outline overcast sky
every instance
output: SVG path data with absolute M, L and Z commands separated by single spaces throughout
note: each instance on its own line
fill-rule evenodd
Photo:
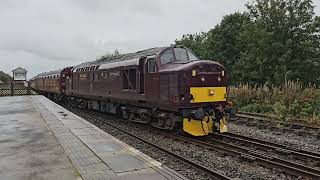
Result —
M 220 22 L 223 16 L 238 11 L 245 11 L 244 4 L 249 0 L 216 0 L 0 0 L 0 70 L 4 71 L 11 74 L 11 70 L 19 66 L 28 70 L 28 79 L 41 72 L 53 70 L 66 66 L 75 65 L 85 61 L 93 60 L 107 52 L 113 52 L 116 48 L 122 53 L 135 51 L 158 46 L 166 46 L 172 44 L 176 38 L 180 38 L 183 34 L 207 31 Z M 320 7 L 316 7 L 316 13 L 320 15 Z M 319 1 L 314 0 L 317 6 L 320 6 Z

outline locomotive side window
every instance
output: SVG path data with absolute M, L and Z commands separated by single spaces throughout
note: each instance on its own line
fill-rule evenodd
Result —
M 170 62 L 174 61 L 174 57 L 173 50 L 171 49 L 166 50 L 163 54 L 162 54 L 160 58 L 161 64 L 166 64 Z
M 156 63 L 154 58 L 150 58 L 149 60 L 148 58 L 147 65 L 147 72 L 151 73 L 156 72 Z
M 123 70 L 122 76 L 123 84 L 123 89 L 131 90 L 135 90 L 136 88 L 136 81 L 137 75 L 136 77 L 137 72 L 136 74 L 136 69 L 131 69 L 127 70 Z
M 129 76 L 130 86 L 131 84 L 130 88 L 132 89 L 136 89 L 136 69 L 130 69 L 129 72 Z

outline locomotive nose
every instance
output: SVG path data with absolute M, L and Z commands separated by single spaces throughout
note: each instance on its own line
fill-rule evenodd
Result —
M 196 64 L 193 65 L 188 73 L 190 78 L 191 78 L 192 83 L 195 83 L 196 86 L 203 84 L 201 85 L 221 86 L 225 85 L 227 83 L 227 79 L 224 67 L 221 65 L 217 63 L 212 62 L 208 61 L 210 62 L 200 62 Z
M 192 97 L 191 103 L 206 103 L 219 102 L 226 101 L 227 95 L 227 83 L 228 81 L 226 75 L 225 70 L 223 66 L 217 63 L 209 61 L 204 62 L 199 62 L 192 65 L 186 73 L 189 91 L 189 96 Z

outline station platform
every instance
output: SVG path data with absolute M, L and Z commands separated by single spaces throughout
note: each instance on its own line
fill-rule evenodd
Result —
M 178 179 L 176 180 L 186 179 L 185 177 L 160 163 L 98 128 L 92 124 L 72 113 L 43 96 L 34 96 L 0 97 L 0 179 L 68 179 L 84 180 L 107 179 L 126 179 L 130 180 L 134 179 L 139 180 L 146 179 L 151 180 Z

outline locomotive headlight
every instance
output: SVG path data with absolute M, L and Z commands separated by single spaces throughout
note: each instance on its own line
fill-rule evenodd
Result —
M 221 72 L 222 76 L 223 78 L 225 74 L 225 72 L 224 71 Z
M 192 70 L 192 76 L 195 77 L 197 73 L 196 70 Z
M 205 80 L 204 76 L 203 78 L 202 76 L 201 81 L 204 82 Z
M 220 82 L 221 80 L 221 78 L 219 76 L 217 80 Z

